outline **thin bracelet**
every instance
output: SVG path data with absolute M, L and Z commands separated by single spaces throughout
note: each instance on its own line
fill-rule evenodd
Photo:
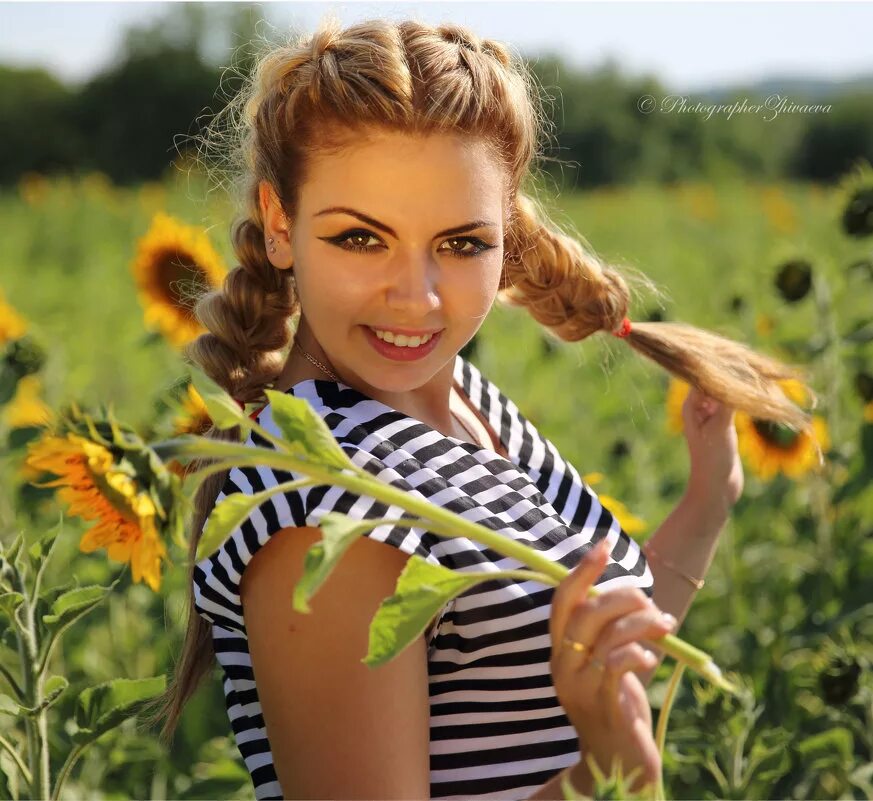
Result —
M 668 568 L 680 575 L 692 584 L 698 590 L 704 586 L 705 582 L 703 579 L 697 579 L 689 575 L 676 566 L 671 562 L 662 556 L 650 545 L 650 540 L 643 545 L 643 549 L 647 556 L 652 555 Z

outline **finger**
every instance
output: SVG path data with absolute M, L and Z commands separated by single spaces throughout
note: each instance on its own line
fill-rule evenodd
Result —
M 564 631 L 566 637 L 591 647 L 602 638 L 609 627 L 630 613 L 644 611 L 654 615 L 659 611 L 641 589 L 634 587 L 627 587 L 604 592 L 599 596 L 580 601 L 573 605 L 569 612 Z M 578 667 L 581 658 L 589 654 L 574 652 L 570 663 L 571 667 Z M 567 649 L 572 652 L 572 648 Z
M 606 670 L 602 671 L 602 675 L 600 691 L 605 694 L 613 725 L 618 727 L 627 725 L 621 701 L 621 685 L 624 674 L 644 670 L 653 666 L 657 660 L 637 643 L 631 643 L 613 650 L 607 654 L 604 660 Z M 639 683 L 639 679 L 635 675 L 633 679 Z
M 553 655 L 561 645 L 570 611 L 575 604 L 588 598 L 589 591 L 602 572 L 608 561 L 609 546 L 605 538 L 598 545 L 589 549 L 578 564 L 558 586 L 553 596 L 550 620 L 550 631 L 553 647 Z
M 667 615 L 657 608 L 646 608 L 639 611 L 633 611 L 619 617 L 602 629 L 597 635 L 597 648 L 606 654 L 623 645 L 642 639 L 658 639 L 669 633 L 673 633 L 679 627 L 675 617 Z

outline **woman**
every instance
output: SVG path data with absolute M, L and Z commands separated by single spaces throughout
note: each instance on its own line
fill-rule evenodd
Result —
M 197 316 L 210 330 L 189 347 L 189 357 L 242 402 L 263 401 L 267 385 L 310 401 L 352 460 L 388 482 L 533 546 L 573 570 L 558 588 L 503 580 L 484 583 L 449 603 L 421 639 L 379 670 L 364 667 L 369 622 L 412 554 L 456 570 L 499 570 L 522 566 L 476 543 L 382 524 L 356 542 L 319 593 L 308 616 L 293 613 L 289 598 L 324 511 L 337 510 L 358 519 L 398 516 L 400 511 L 327 485 L 274 496 L 229 537 L 218 552 L 192 567 L 192 609 L 183 653 L 162 709 L 164 739 L 171 735 L 184 705 L 217 655 L 234 734 L 259 798 L 559 798 L 562 773 L 581 791 L 592 792 L 587 753 L 607 772 L 614 757 L 636 775 L 634 790 L 655 779 L 660 767 L 645 690 L 658 658 L 639 644 L 679 628 L 660 612 L 682 619 L 712 558 L 716 537 L 743 488 L 731 409 L 754 410 L 755 416 L 801 426 L 806 419 L 777 386 L 794 371 L 743 346 L 685 325 L 630 323 L 628 283 L 551 223 L 521 188 L 536 152 L 542 114 L 525 72 L 500 43 L 478 39 L 461 26 L 375 20 L 342 29 L 330 22 L 312 36 L 264 55 L 239 101 L 245 213 L 232 232 L 240 266 L 197 304 Z M 555 448 L 459 351 L 473 337 L 496 299 L 520 306 L 565 342 L 609 332 L 694 386 L 684 409 L 692 472 L 684 499 L 651 540 L 652 565 Z M 235 492 L 254 492 L 292 477 L 266 468 L 216 473 L 199 490 L 190 552 L 215 501 Z M 259 412 L 259 424 L 277 432 L 269 405 Z M 609 592 L 588 600 L 592 583 Z

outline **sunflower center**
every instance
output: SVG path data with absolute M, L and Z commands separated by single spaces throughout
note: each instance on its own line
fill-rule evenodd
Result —
M 161 256 L 156 265 L 155 274 L 155 285 L 163 290 L 168 302 L 176 306 L 184 306 L 186 296 L 182 286 L 186 283 L 190 283 L 202 271 L 192 258 L 190 254 L 183 251 L 167 250 Z
M 792 448 L 795 444 L 799 436 L 798 432 L 786 426 L 771 421 L 754 419 L 753 422 L 754 427 L 759 436 L 769 444 L 775 447 L 787 450 Z

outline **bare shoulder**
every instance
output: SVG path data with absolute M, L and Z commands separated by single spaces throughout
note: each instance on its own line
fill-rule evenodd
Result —
M 310 614 L 295 613 L 291 605 L 292 590 L 301 576 L 305 552 L 322 537 L 318 527 L 290 527 L 276 532 L 254 555 L 244 571 L 240 587 L 246 629 L 259 698 L 276 771 L 285 798 L 429 798 L 429 700 L 426 644 L 423 636 L 385 665 L 373 669 L 361 663 L 368 650 L 370 621 L 384 598 L 392 594 L 409 555 L 390 545 L 362 536 L 351 546 L 311 602 Z

